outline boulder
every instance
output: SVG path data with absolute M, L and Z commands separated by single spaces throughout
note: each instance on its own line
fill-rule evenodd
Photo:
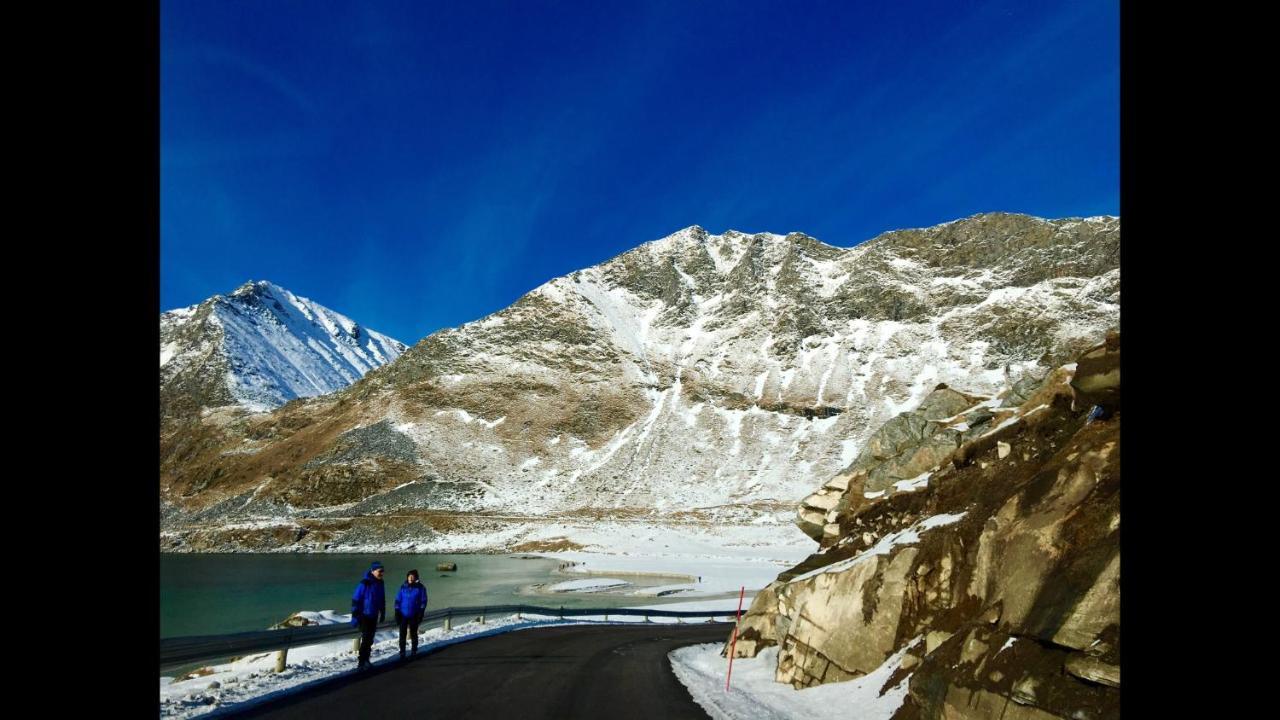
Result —
M 1017 408 L 978 408 L 974 398 L 940 387 L 917 410 L 897 416 L 881 427 L 851 466 L 804 501 L 800 510 L 822 547 L 760 593 L 742 622 L 737 653 L 752 658 L 764 647 L 778 646 L 775 680 L 800 688 L 853 679 L 875 671 L 894 653 L 918 642 L 896 672 L 894 685 L 906 677 L 908 695 L 896 718 L 1118 718 L 1119 714 L 1120 615 L 1120 481 L 1119 344 L 1116 336 L 1045 376 L 1038 387 L 1019 386 Z M 1083 395 L 1117 404 L 1107 422 L 1085 422 L 1089 407 L 1071 401 Z M 893 492 L 888 481 L 909 473 L 931 472 L 928 484 L 911 492 Z
M 1069 656 L 1064 665 L 1065 669 L 1074 676 L 1093 682 L 1116 688 L 1120 688 L 1120 668 L 1116 665 L 1108 664 L 1084 654 L 1074 654 Z
M 1070 384 L 1076 395 L 1074 409 L 1086 409 L 1094 405 L 1100 405 L 1110 410 L 1120 405 L 1120 338 L 1118 334 L 1109 334 L 1103 343 L 1091 349 L 1078 359 L 1074 376 Z

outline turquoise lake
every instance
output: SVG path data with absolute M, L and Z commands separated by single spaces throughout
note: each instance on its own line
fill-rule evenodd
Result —
M 429 594 L 429 610 L 450 607 L 521 603 L 554 607 L 615 607 L 657 604 L 679 600 L 604 594 L 557 594 L 550 596 L 519 594 L 519 588 L 539 583 L 552 584 L 575 577 L 554 574 L 560 563 L 554 559 L 507 555 L 160 554 L 160 637 L 230 633 L 265 629 L 300 610 L 349 612 L 351 594 L 374 558 L 384 563 L 388 620 L 393 615 L 395 594 L 410 569 L 419 569 Z M 657 578 L 630 578 L 636 586 L 657 586 L 679 581 Z M 440 573 L 435 570 L 438 562 L 457 562 L 457 572 Z

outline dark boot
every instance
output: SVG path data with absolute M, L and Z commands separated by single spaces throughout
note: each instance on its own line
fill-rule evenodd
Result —
M 405 659 L 406 655 L 405 648 L 402 646 L 399 651 L 399 657 L 401 660 Z

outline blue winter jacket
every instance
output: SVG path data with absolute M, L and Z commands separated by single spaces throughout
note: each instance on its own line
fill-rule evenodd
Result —
M 365 576 L 357 586 L 352 598 L 352 622 L 356 624 L 361 617 L 375 617 L 380 621 L 385 620 L 385 595 L 383 581 L 377 579 L 373 576 L 372 571 L 367 571 Z
M 406 581 L 399 590 L 395 599 L 395 609 L 397 613 L 407 617 L 414 617 L 425 612 L 428 602 L 426 587 L 419 581 L 411 584 Z

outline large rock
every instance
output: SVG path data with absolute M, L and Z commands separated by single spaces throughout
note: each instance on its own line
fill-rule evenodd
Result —
M 1106 663 L 1083 654 L 1073 654 L 1065 661 L 1065 669 L 1071 674 L 1086 680 L 1115 688 L 1120 688 L 1120 668 L 1115 665 Z
M 914 410 L 900 413 L 871 434 L 866 446 L 849 467 L 802 500 L 795 519 L 796 524 L 809 536 L 820 541 L 828 535 L 833 512 L 844 513 L 861 505 L 868 494 L 873 496 L 907 489 L 911 481 L 934 470 L 953 455 L 964 439 L 989 426 L 994 416 L 986 406 L 988 398 L 960 392 L 940 383 Z
M 937 460 L 927 487 L 862 499 L 863 485 L 882 465 L 896 466 L 917 447 L 904 440 L 910 428 L 954 418 L 910 418 L 896 422 L 849 472 L 824 486 L 825 496 L 805 503 L 827 506 L 821 549 L 760 593 L 743 622 L 751 638 L 737 647 L 739 656 L 753 656 L 766 646 L 779 645 L 776 679 L 800 688 L 868 675 L 903 647 L 917 642 L 897 673 L 910 674 L 907 699 L 895 718 L 1118 718 L 1120 645 L 1120 424 L 1118 376 L 1094 361 L 1101 357 L 1118 368 L 1119 335 L 1084 353 L 1090 360 L 1046 374 L 1037 388 L 1023 390 L 1018 408 L 998 409 L 980 431 L 965 430 L 949 456 Z M 1085 368 L 1097 379 L 1078 384 L 1095 399 L 1105 392 L 1117 411 L 1105 422 L 1086 422 L 1088 407 L 1070 401 L 1083 391 L 1072 380 L 1072 371 Z M 862 502 L 840 502 L 856 490 Z
M 873 556 L 840 572 L 820 573 L 806 581 L 793 583 L 793 588 L 784 598 L 784 605 L 795 609 L 779 651 L 776 679 L 799 688 L 821 683 L 854 678 L 873 671 L 896 649 L 896 635 L 905 598 L 907 575 L 911 571 L 917 550 L 909 547 L 891 557 Z M 825 603 L 828 597 L 841 597 L 845 602 Z
M 1081 356 L 1078 362 L 1071 385 L 1077 394 L 1077 407 L 1093 405 L 1116 406 L 1120 403 L 1120 379 L 1119 334 L 1109 334 L 1104 343 Z

